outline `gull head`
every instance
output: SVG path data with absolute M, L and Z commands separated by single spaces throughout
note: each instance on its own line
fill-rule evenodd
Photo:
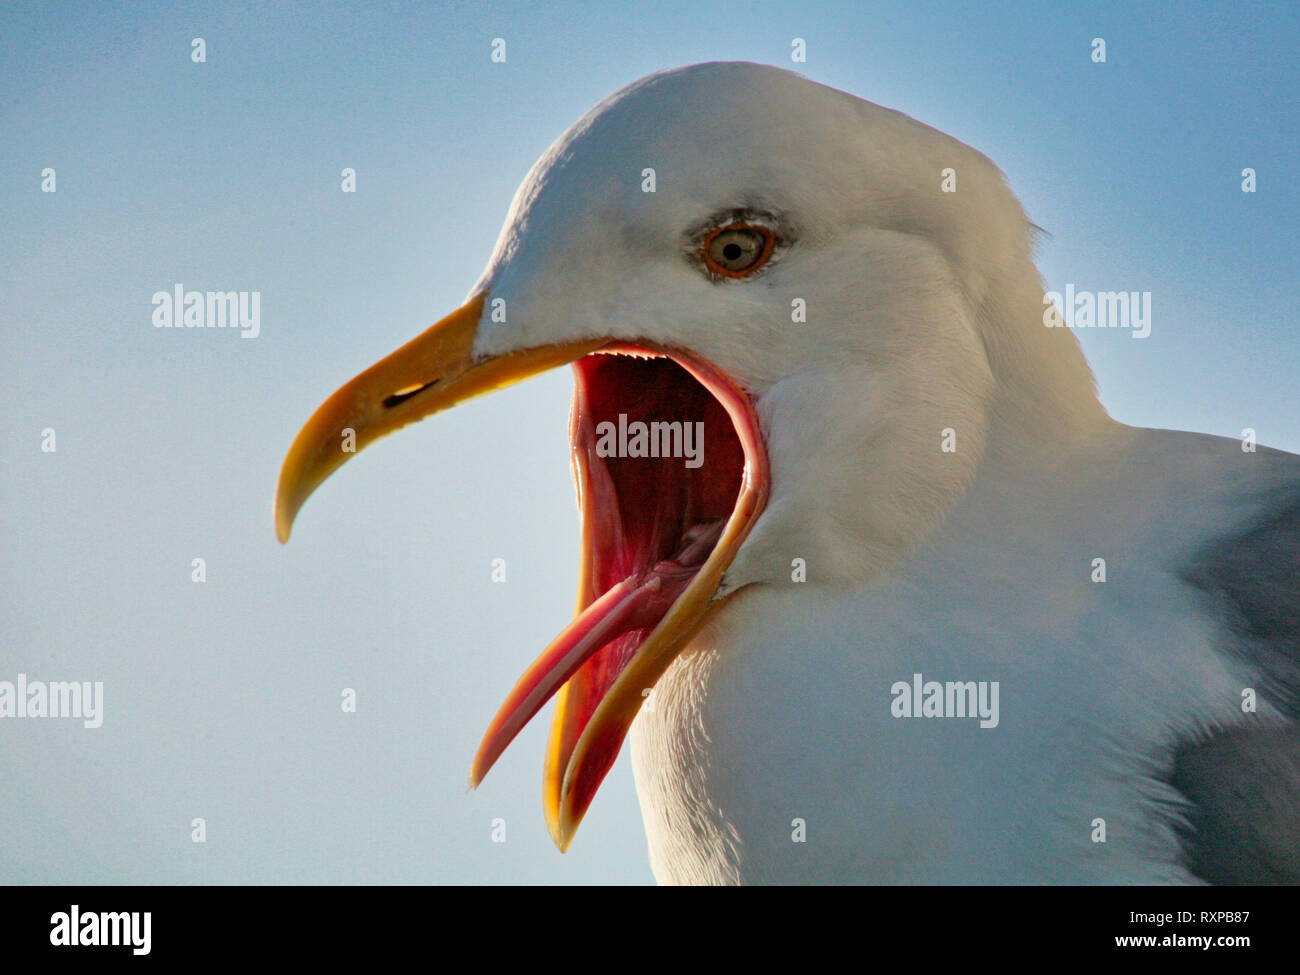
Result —
M 1031 257 L 1032 228 L 996 166 L 969 146 L 897 112 L 776 68 L 744 63 L 710 63 L 654 74 L 610 96 L 565 132 L 533 167 L 514 198 L 494 252 L 463 306 L 339 389 L 313 415 L 289 449 L 277 488 L 275 528 L 284 542 L 303 501 L 336 469 L 375 439 L 473 396 L 570 362 L 576 379 L 569 433 L 584 533 L 576 617 L 523 675 L 492 722 L 470 772 L 476 784 L 522 727 L 553 696 L 558 701 L 546 758 L 545 811 L 554 839 L 565 849 L 651 688 L 709 618 L 744 608 L 730 597 L 753 587 L 799 584 L 847 587 L 869 584 L 939 523 L 988 457 L 1027 437 L 1049 442 L 1085 427 L 1100 415 L 1089 372 L 1072 333 L 1042 326 L 1043 289 Z

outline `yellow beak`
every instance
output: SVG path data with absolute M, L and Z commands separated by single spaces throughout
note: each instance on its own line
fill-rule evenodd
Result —
M 282 465 L 275 498 L 275 523 L 278 540 L 287 542 L 296 516 L 310 495 L 347 460 L 373 442 L 409 424 L 478 395 L 498 389 L 569 362 L 603 345 L 604 340 L 560 344 L 474 361 L 472 351 L 487 295 L 482 293 L 343 386 L 320 406 L 297 435 Z

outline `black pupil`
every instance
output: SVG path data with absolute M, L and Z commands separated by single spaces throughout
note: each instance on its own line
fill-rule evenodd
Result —
M 743 252 L 742 248 L 739 244 L 733 243 L 727 243 L 723 249 L 723 254 L 726 259 L 730 261 L 734 261 L 740 258 Z

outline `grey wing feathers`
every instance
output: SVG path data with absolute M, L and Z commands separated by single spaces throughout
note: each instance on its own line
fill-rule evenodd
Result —
M 1182 834 L 1188 870 L 1209 883 L 1235 884 L 1300 883 L 1300 492 L 1292 488 L 1288 499 L 1246 531 L 1216 543 L 1198 555 L 1182 577 L 1200 591 L 1224 623 L 1224 652 L 1245 661 L 1258 678 L 1258 694 L 1290 719 L 1287 725 L 1240 726 L 1176 748 L 1171 783 L 1190 803 L 1188 823 Z
M 1171 783 L 1190 803 L 1187 825 L 1180 829 L 1188 871 L 1211 884 L 1300 884 L 1300 730 L 1293 726 L 1230 730 L 1177 749 Z

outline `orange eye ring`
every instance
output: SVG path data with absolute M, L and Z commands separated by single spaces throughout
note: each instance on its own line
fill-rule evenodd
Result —
M 735 222 L 715 228 L 705 236 L 701 249 L 701 257 L 706 268 L 711 275 L 736 279 L 751 275 L 765 265 L 772 254 L 775 244 L 775 235 L 768 227 L 743 222 Z

